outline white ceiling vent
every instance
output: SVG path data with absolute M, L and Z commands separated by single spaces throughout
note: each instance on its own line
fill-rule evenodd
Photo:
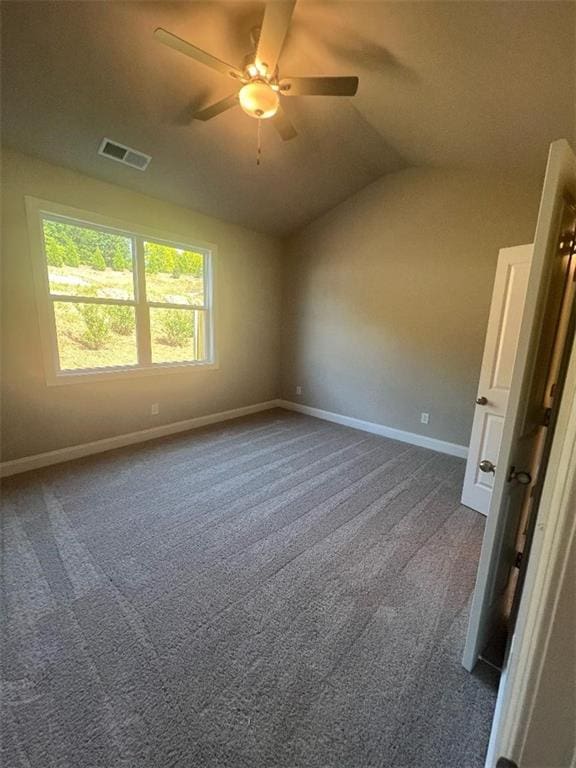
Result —
M 105 137 L 102 141 L 97 153 L 105 157 L 138 169 L 144 171 L 150 162 L 151 156 L 145 154 L 126 146 L 113 141 Z

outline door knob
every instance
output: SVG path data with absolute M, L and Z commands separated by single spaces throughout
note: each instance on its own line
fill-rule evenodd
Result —
M 479 405 L 486 405 L 488 402 L 487 398 L 484 396 L 479 396 L 478 398 L 477 396 L 476 403 Z
M 485 473 L 495 473 L 496 466 L 489 460 L 483 459 L 485 460 L 480 461 L 479 465 L 478 465 L 480 470 Z

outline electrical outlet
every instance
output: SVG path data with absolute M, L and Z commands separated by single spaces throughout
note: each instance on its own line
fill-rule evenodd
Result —
M 429 413 L 423 412 L 421 414 L 421 423 L 424 424 L 428 424 L 429 422 Z
M 160 410 L 159 405 L 158 403 L 155 403 L 151 405 L 150 411 L 151 415 L 158 415 Z
M 302 387 L 300 386 L 296 386 L 296 391 L 295 389 L 296 395 L 302 395 Z

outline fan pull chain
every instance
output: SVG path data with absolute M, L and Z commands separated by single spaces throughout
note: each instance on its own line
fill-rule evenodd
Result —
M 261 123 L 262 123 L 261 119 L 258 119 L 258 123 L 257 146 L 257 154 L 256 165 L 259 166 L 261 158 L 261 136 L 262 130 Z

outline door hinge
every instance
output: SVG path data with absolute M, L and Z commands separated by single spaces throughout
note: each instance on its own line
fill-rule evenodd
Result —
M 507 482 L 515 481 L 522 485 L 529 485 L 532 481 L 532 477 L 530 473 L 525 471 L 516 471 L 516 468 L 513 464 L 510 468 L 507 478 Z
M 552 414 L 551 408 L 546 408 L 544 412 L 543 418 L 542 422 L 543 426 L 548 427 L 550 424 L 551 416 L 551 412 Z
M 523 553 L 519 551 L 517 552 L 516 553 L 514 563 L 514 567 L 519 569 L 523 558 Z
M 573 247 L 575 243 L 575 236 L 573 232 L 568 230 L 560 235 L 559 242 L 558 251 L 561 256 L 571 255 L 573 252 Z

